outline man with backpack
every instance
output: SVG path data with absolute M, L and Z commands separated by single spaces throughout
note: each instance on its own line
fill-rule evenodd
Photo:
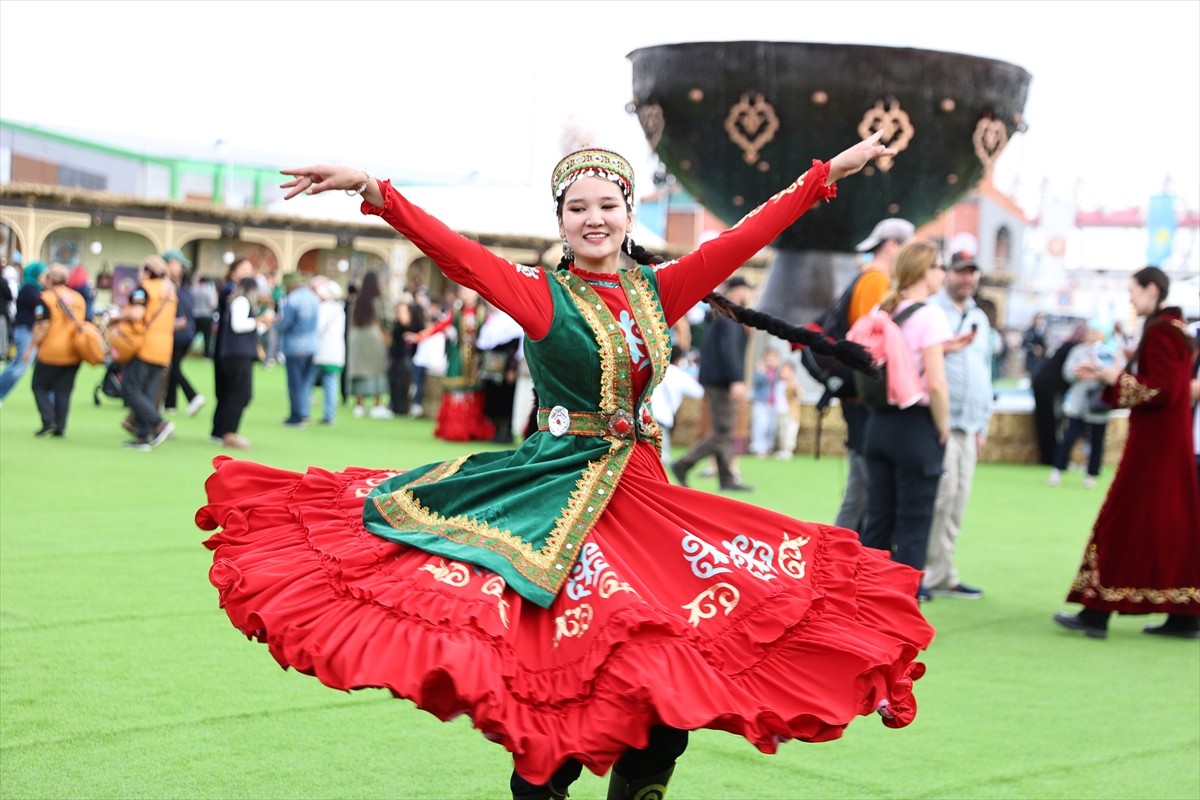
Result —
M 842 335 L 834 338 L 844 338 L 845 331 L 880 302 L 889 290 L 897 252 L 915 233 L 915 226 L 909 221 L 898 218 L 888 218 L 879 222 L 868 237 L 855 248 L 860 253 L 871 253 L 872 259 L 862 270 L 848 290 L 849 296 Z M 864 525 L 868 498 L 866 461 L 864 454 L 865 433 L 870 411 L 859 399 L 848 392 L 849 396 L 841 397 L 841 408 L 847 431 L 846 447 L 848 464 L 847 481 L 842 504 L 835 520 L 836 525 L 861 532 Z
M 165 420 L 159 412 L 158 403 L 161 385 L 169 369 L 174 348 L 175 310 L 177 303 L 176 291 L 167 278 L 167 264 L 160 256 L 152 255 L 143 260 L 139 283 L 132 293 L 127 305 L 111 322 L 129 322 L 140 339 L 136 352 L 124 367 L 122 386 L 124 400 L 132 415 L 131 426 L 135 438 L 124 446 L 140 451 L 152 450 L 168 438 L 174 430 L 174 424 Z

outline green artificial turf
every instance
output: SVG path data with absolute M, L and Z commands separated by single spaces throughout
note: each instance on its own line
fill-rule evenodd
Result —
M 177 417 L 178 437 L 150 454 L 121 449 L 120 402 L 90 399 L 102 370 L 81 371 L 66 439 L 34 439 L 37 423 L 27 375 L 0 409 L 0 798 L 506 798 L 510 757 L 485 739 L 463 717 L 447 725 L 380 691 L 336 693 L 305 676 L 280 670 L 263 645 L 247 641 L 228 622 L 206 577 L 211 558 L 193 521 L 217 446 L 208 442 L 211 404 L 195 418 Z M 916 686 L 921 712 L 912 726 L 895 732 L 868 718 L 855 722 L 840 741 L 816 745 L 789 742 L 770 758 L 728 733 L 695 732 L 668 794 L 673 798 L 1200 798 L 1200 644 L 1145 636 L 1139 630 L 1150 618 L 1114 618 L 1108 641 L 1084 639 L 1053 626 L 1110 476 L 1089 492 L 1072 473 L 1057 490 L 1046 487 L 1044 467 L 980 465 L 957 559 L 963 579 L 987 591 L 979 602 L 939 598 L 925 608 L 939 635 L 924 658 L 930 671 Z M 242 430 L 255 444 L 248 457 L 282 467 L 409 466 L 462 453 L 469 447 L 435 441 L 431 421 L 354 419 L 343 405 L 336 428 L 285 429 L 284 370 L 257 371 L 254 400 Z M 742 458 L 743 479 L 757 488 L 747 499 L 803 518 L 828 522 L 836 512 L 845 476 L 845 460 L 800 455 L 790 462 Z M 573 798 L 604 798 L 606 780 L 587 774 L 571 788 Z M 189 359 L 184 368 L 206 394 L 212 384 L 209 362 Z M 716 489 L 696 472 L 697 488 Z

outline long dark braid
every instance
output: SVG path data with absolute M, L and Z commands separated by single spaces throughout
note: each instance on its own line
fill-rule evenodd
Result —
M 712 291 L 704 299 L 713 310 L 742 324 L 768 333 L 783 340 L 810 348 L 816 354 L 831 356 L 855 370 L 877 377 L 879 372 L 867 350 L 859 344 L 845 340 L 833 341 L 817 331 L 801 326 L 794 325 L 767 313 L 736 304 L 720 293 Z M 634 243 L 628 252 L 638 264 L 649 265 L 663 263 L 664 259 Z

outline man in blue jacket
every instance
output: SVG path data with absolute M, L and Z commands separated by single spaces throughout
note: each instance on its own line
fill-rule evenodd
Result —
M 695 464 L 710 455 L 715 456 L 721 491 L 749 491 L 753 488 L 739 482 L 732 468 L 732 436 L 738 405 L 747 395 L 745 380 L 746 331 L 741 324 L 722 315 L 715 315 L 705 332 L 700 349 L 699 381 L 703 387 L 710 411 L 711 433 L 696 444 L 671 467 L 679 484 L 687 486 L 686 474 Z M 742 277 L 734 276 L 725 282 L 725 295 L 738 305 L 749 305 L 753 288 Z
M 276 327 L 280 336 L 280 350 L 285 359 L 290 411 L 283 424 L 300 428 L 307 424 L 310 414 L 311 395 L 315 377 L 314 357 L 318 344 L 318 323 L 319 299 L 309 286 L 304 276 L 297 272 L 288 272 L 283 277 L 283 285 L 286 293 L 282 305 L 282 316 Z

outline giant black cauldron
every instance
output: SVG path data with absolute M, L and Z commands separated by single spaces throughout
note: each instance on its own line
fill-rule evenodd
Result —
M 914 49 L 816 43 L 752 42 L 706 42 L 655 46 L 631 51 L 634 99 L 632 104 L 650 144 L 675 179 L 713 213 L 731 225 L 809 168 L 812 159 L 827 159 L 875 130 L 884 129 L 883 141 L 901 152 L 840 183 L 837 200 L 814 208 L 772 243 L 777 250 L 758 307 L 804 322 L 830 302 L 836 286 L 845 283 L 855 270 L 854 248 L 881 218 L 901 216 L 920 226 L 960 199 L 982 178 L 1014 132 L 1023 127 L 1022 114 L 1031 75 L 1023 69 L 1005 62 L 965 55 Z

